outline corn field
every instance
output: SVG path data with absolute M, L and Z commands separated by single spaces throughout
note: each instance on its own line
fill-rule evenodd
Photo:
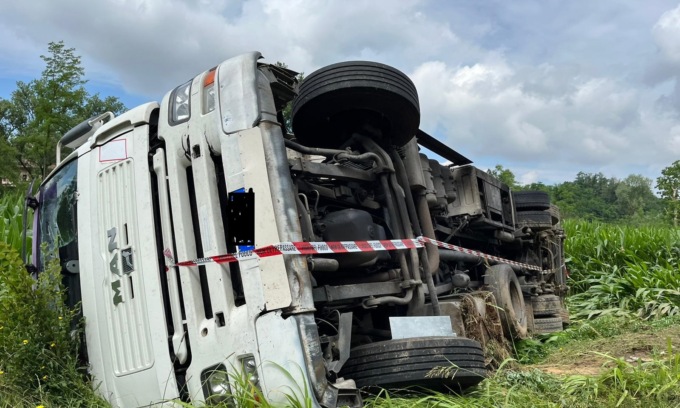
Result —
M 680 314 L 680 230 L 669 227 L 644 226 L 640 227 L 620 226 L 572 220 L 567 220 L 564 224 L 568 237 L 565 244 L 565 248 L 570 275 L 572 294 L 569 299 L 571 309 L 578 316 L 589 317 L 605 314 L 621 314 L 632 313 L 644 318 L 659 317 Z

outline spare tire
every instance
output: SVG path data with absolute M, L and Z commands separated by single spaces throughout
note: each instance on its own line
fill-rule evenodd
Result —
M 541 191 L 519 191 L 512 193 L 514 205 L 517 211 L 534 210 L 546 210 L 550 208 L 550 198 L 547 192 Z
M 546 295 L 542 295 L 532 298 L 532 302 L 533 312 L 534 316 L 539 317 L 551 316 L 559 314 L 562 308 L 560 298 L 555 295 L 550 294 Z
M 413 138 L 419 127 L 420 115 L 418 95 L 414 84 L 404 73 L 392 67 L 379 63 L 363 61 L 351 61 L 334 64 L 320 69 L 307 76 L 300 86 L 298 95 L 293 103 L 293 130 L 296 138 L 302 143 L 317 147 L 336 148 L 340 146 L 355 133 L 360 133 L 400 147 Z
M 563 330 L 563 325 L 561 317 L 545 317 L 543 318 L 535 318 L 533 332 L 537 334 L 544 334 L 558 332 Z
M 552 218 L 550 213 L 546 211 L 524 211 L 516 213 L 517 219 L 517 224 L 520 228 L 524 227 L 528 227 L 534 230 L 539 231 L 544 230 L 551 229 L 553 225 L 552 222 Z
M 484 278 L 484 282 L 493 294 L 500 309 L 499 312 L 505 335 L 511 339 L 522 339 L 527 337 L 527 326 L 528 320 L 522 290 L 518 279 L 511 267 L 506 264 L 498 264 L 489 267 L 486 272 Z
M 359 387 L 401 388 L 416 385 L 429 389 L 464 388 L 475 385 L 482 381 L 487 375 L 483 350 L 477 341 L 460 337 L 421 337 L 391 340 L 363 345 L 352 349 L 349 358 L 339 374 L 346 379 L 353 379 Z

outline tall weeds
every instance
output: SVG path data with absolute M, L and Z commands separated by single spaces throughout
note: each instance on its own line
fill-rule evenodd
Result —
M 644 318 L 659 317 L 680 314 L 680 280 L 677 275 L 680 268 L 680 231 L 671 227 L 637 227 L 617 226 L 591 222 L 568 220 L 564 223 L 568 238 L 565 243 L 565 250 L 567 254 L 567 265 L 570 271 L 570 283 L 573 293 L 569 300 L 573 311 L 578 316 L 591 316 L 605 314 L 623 314 L 632 313 Z
M 60 266 L 56 263 L 51 264 L 35 279 L 27 273 L 17 251 L 0 241 L 0 401 L 11 400 L 13 405 L 34 406 L 38 405 L 65 406 L 86 406 L 101 405 L 79 371 L 77 336 L 73 331 L 77 310 L 69 310 L 64 301 L 64 290 L 61 284 Z
M 24 194 L 5 193 L 0 199 L 0 408 L 45 406 L 50 407 L 67 406 L 71 407 L 108 406 L 105 402 L 97 397 L 84 379 L 77 358 L 77 337 L 74 324 L 77 311 L 68 309 L 64 301 L 64 295 L 59 264 L 48 265 L 37 280 L 28 274 L 19 255 L 22 246 Z M 27 250 L 31 247 L 32 211 L 28 211 Z

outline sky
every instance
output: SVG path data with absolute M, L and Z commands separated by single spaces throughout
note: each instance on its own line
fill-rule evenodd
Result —
M 17 83 L 39 77 L 44 65 L 39 55 L 47 53 L 47 43 L 62 40 L 82 57 L 89 92 L 117 96 L 130 108 L 151 100 L 159 101 L 167 91 L 230 57 L 253 50 L 261 51 L 267 62 L 283 61 L 291 69 L 308 74 L 326 65 L 347 60 L 370 60 L 392 65 L 407 74 L 418 88 L 421 112 L 420 128 L 474 161 L 482 170 L 500 164 L 514 172 L 521 183 L 541 182 L 551 184 L 573 180 L 578 172 L 599 173 L 621 179 L 636 173 L 655 180 L 663 168 L 680 158 L 680 2 L 657 0 L 510 0 L 242 0 L 0 0 L 0 98 L 9 98 Z

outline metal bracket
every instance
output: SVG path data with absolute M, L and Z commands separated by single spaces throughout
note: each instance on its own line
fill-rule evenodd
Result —
M 339 351 L 339 359 L 331 362 L 329 365 L 329 372 L 339 373 L 341 369 L 350 356 L 351 337 L 352 327 L 352 319 L 353 313 L 350 312 L 340 314 L 338 331 L 337 342 L 337 347 Z

